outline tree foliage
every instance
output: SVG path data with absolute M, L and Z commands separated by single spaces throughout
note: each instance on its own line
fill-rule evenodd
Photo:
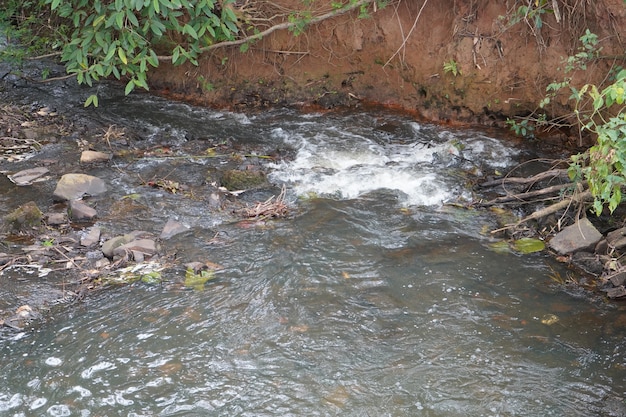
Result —
M 130 93 L 136 86 L 148 89 L 147 74 L 150 67 L 157 67 L 159 63 L 158 50 L 170 57 L 173 64 L 178 65 L 188 61 L 196 64 L 202 48 L 213 43 L 233 39 L 238 31 L 236 15 L 228 5 L 233 0 L 224 0 L 219 3 L 215 0 L 44 0 L 52 12 L 67 20 L 70 29 L 62 47 L 61 58 L 69 74 L 75 74 L 78 82 L 91 86 L 94 81 L 112 76 L 119 80 L 126 80 L 125 94 Z M 98 104 L 97 96 L 92 95 L 85 104 Z

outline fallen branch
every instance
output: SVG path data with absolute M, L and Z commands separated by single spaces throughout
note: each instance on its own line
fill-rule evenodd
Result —
M 243 214 L 250 218 L 269 217 L 282 217 L 286 216 L 288 212 L 288 208 L 285 202 L 285 194 L 286 190 L 284 185 L 278 197 L 272 196 L 264 202 L 260 202 L 254 207 L 243 210 Z
M 548 187 L 539 190 L 502 196 L 481 204 L 480 205 L 485 207 L 503 203 L 514 202 L 522 204 L 530 202 L 529 199 L 537 197 L 541 197 L 559 192 L 566 188 L 572 187 L 576 184 L 573 183 L 569 183 L 565 184 L 561 184 Z
M 520 177 L 506 177 L 499 179 L 485 182 L 479 185 L 484 188 L 508 184 L 515 184 L 522 185 L 531 184 L 542 181 L 547 179 L 551 179 L 563 177 L 567 177 L 567 169 L 553 169 L 551 170 L 545 171 L 528 178 Z
M 536 211 L 513 224 L 509 224 L 502 228 L 491 231 L 492 234 L 494 234 L 508 229 L 517 227 L 526 222 L 539 219 L 548 216 L 568 207 L 572 204 L 584 202 L 593 198 L 592 193 L 588 190 L 581 193 L 577 193 L 570 197 L 542 209 Z

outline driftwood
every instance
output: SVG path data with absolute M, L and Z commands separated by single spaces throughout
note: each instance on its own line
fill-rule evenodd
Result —
M 527 202 L 531 198 L 547 196 L 557 193 L 559 193 L 564 189 L 572 187 L 576 184 L 573 183 L 567 183 L 547 187 L 539 190 L 527 192 L 523 193 L 511 194 L 496 198 L 487 202 L 481 203 L 482 206 L 490 206 L 498 204 L 513 202 L 522 204 Z M 551 198 L 558 198 L 558 196 L 555 196 Z
M 273 217 L 285 217 L 288 213 L 288 207 L 285 201 L 285 187 L 283 187 L 278 197 L 272 196 L 264 202 L 258 202 L 254 207 L 250 208 L 244 209 L 243 214 L 248 217 L 252 218 Z
M 587 190 L 583 192 L 574 194 L 572 197 L 568 198 L 544 208 L 536 211 L 515 223 L 509 224 L 502 228 L 491 231 L 492 234 L 500 232 L 508 229 L 517 227 L 526 222 L 543 218 L 564 209 L 573 204 L 585 202 L 592 199 L 591 191 Z
M 511 184 L 524 185 L 533 184 L 548 179 L 563 178 L 567 178 L 567 169 L 553 169 L 551 170 L 545 171 L 528 178 L 520 177 L 506 177 L 485 182 L 479 185 L 484 188 L 502 185 Z

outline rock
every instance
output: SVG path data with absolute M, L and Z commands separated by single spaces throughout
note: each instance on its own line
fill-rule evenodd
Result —
M 95 151 L 86 150 L 81 153 L 80 163 L 93 163 L 109 161 L 112 157 L 111 154 Z
M 553 250 L 560 254 L 568 254 L 593 248 L 603 237 L 599 231 L 595 228 L 587 218 L 583 218 L 576 223 L 565 228 L 550 240 L 549 245 Z
M 94 226 L 86 230 L 84 235 L 80 238 L 80 244 L 85 247 L 89 247 L 99 242 L 101 232 L 100 228 Z
M 44 175 L 49 174 L 49 169 L 42 167 L 37 167 L 39 168 L 34 168 L 20 171 L 12 175 L 7 176 L 10 181 L 19 186 L 23 186 L 30 185 L 34 182 L 38 182 L 43 181 L 48 179 L 48 177 L 44 177 Z
M 40 314 L 28 305 L 22 305 L 16 310 L 15 314 L 5 320 L 3 323 L 6 326 L 16 330 L 22 330 L 31 322 L 36 319 L 40 318 Z
M 72 220 L 77 221 L 86 221 L 95 219 L 97 216 L 97 211 L 83 202 L 78 200 L 74 200 L 70 202 L 69 209 L 69 216 Z
M 221 180 L 221 185 L 230 191 L 241 190 L 245 190 L 257 187 L 266 184 L 265 174 L 261 171 L 247 170 L 229 170 L 224 172 L 223 176 Z
M 157 253 L 159 249 L 159 245 L 154 240 L 150 239 L 138 239 L 130 242 L 117 247 L 113 251 L 113 255 L 123 257 L 130 253 L 132 253 L 134 260 L 138 262 L 143 262 L 144 258 L 153 256 Z
M 64 174 L 59 181 L 53 194 L 53 198 L 57 201 L 65 201 L 80 200 L 84 195 L 93 196 L 101 194 L 107 191 L 107 188 L 105 182 L 99 178 L 84 174 L 72 174 Z
M 108 240 L 102 245 L 102 251 L 107 258 L 113 258 L 115 249 L 121 246 L 136 240 L 143 238 L 148 238 L 151 236 L 148 232 L 142 231 L 133 231 L 133 232 L 120 236 L 115 237 Z
M 622 271 L 615 274 L 610 277 L 610 280 L 613 285 L 613 286 L 618 287 L 623 285 L 626 281 L 626 271 Z
M 67 221 L 67 217 L 65 213 L 49 213 L 47 216 L 47 224 L 53 226 L 57 226 L 65 224 Z
M 169 239 L 174 236 L 189 230 L 189 227 L 184 225 L 181 223 L 171 219 L 169 219 L 165 225 L 160 235 L 160 238 L 165 240 Z
M 618 298 L 626 296 L 626 289 L 623 285 L 618 287 L 609 289 L 607 292 L 607 297 L 610 298 Z
M 604 268 L 604 264 L 603 259 L 599 256 L 593 253 L 586 252 L 580 251 L 573 254 L 571 258 L 571 262 L 579 268 L 588 273 L 593 275 L 598 276 L 603 272 Z
M 35 227 L 40 225 L 43 218 L 43 214 L 34 202 L 31 201 L 22 205 L 4 217 L 5 222 L 10 225 L 13 230 L 23 230 L 29 228 Z
M 619 250 L 626 247 L 626 227 L 608 233 L 606 239 L 609 246 L 617 250 Z

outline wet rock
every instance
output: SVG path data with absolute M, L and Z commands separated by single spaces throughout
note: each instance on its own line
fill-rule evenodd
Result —
M 99 195 L 107 191 L 107 188 L 105 182 L 99 178 L 84 174 L 65 174 L 60 179 L 53 194 L 54 199 L 58 201 L 67 201 L 78 200 L 85 196 L 94 196 Z
M 613 231 L 607 234 L 606 239 L 609 246 L 617 250 L 623 249 L 626 245 L 626 227 Z
M 85 247 L 89 247 L 94 245 L 98 243 L 100 238 L 101 231 L 99 227 L 95 227 L 88 228 L 83 235 L 80 240 L 80 244 Z
M 176 235 L 184 232 L 190 229 L 183 224 L 172 219 L 169 219 L 165 225 L 160 235 L 160 238 L 166 240 Z
M 626 271 L 621 271 L 611 276 L 609 279 L 612 285 L 616 287 L 624 285 L 626 281 Z
M 102 251 L 106 257 L 110 259 L 114 257 L 114 250 L 119 247 L 129 243 L 136 240 L 144 238 L 150 238 L 151 234 L 147 232 L 143 231 L 133 231 L 133 232 L 120 236 L 113 237 L 105 242 L 102 246 Z
M 64 213 L 49 213 L 47 216 L 47 224 L 51 226 L 57 226 L 65 224 L 67 221 L 67 215 Z
M 153 239 L 138 239 L 117 247 L 113 251 L 114 257 L 126 257 L 130 254 L 132 254 L 132 259 L 138 262 L 143 262 L 145 258 L 151 257 L 158 253 L 159 245 Z
M 560 254 L 568 254 L 593 248 L 603 237 L 599 231 L 595 228 L 587 218 L 583 218 L 576 223 L 565 228 L 550 240 L 549 245 L 553 250 Z
M 9 214 L 5 216 L 4 221 L 8 225 L 14 230 L 26 230 L 24 229 L 35 227 L 40 225 L 43 218 L 43 214 L 35 203 L 31 201 L 19 207 Z
M 108 161 L 112 158 L 111 154 L 95 151 L 86 150 L 81 153 L 80 163 L 91 163 L 104 162 Z
M 87 221 L 95 219 L 97 216 L 97 211 L 83 202 L 78 200 L 71 201 L 68 209 L 70 218 L 75 221 Z
M 617 287 L 608 289 L 607 292 L 607 297 L 612 299 L 616 298 L 620 298 L 626 296 L 626 287 L 624 285 Z
M 602 257 L 593 253 L 585 252 L 577 252 L 572 255 L 571 260 L 574 265 L 586 272 L 593 275 L 598 276 L 602 273 L 604 269 L 605 259 Z
M 16 330 L 22 330 L 31 322 L 36 319 L 40 318 L 40 314 L 28 305 L 21 305 L 15 312 L 12 316 L 4 320 L 3 324 L 6 326 Z
M 30 185 L 35 182 L 45 181 L 49 178 L 44 176 L 49 173 L 48 169 L 44 167 L 39 167 L 20 171 L 12 175 L 7 176 L 10 181 L 19 186 L 25 186 Z
M 257 187 L 266 184 L 265 174 L 261 171 L 249 170 L 228 170 L 225 171 L 221 180 L 221 185 L 230 191 L 239 190 L 245 190 Z

